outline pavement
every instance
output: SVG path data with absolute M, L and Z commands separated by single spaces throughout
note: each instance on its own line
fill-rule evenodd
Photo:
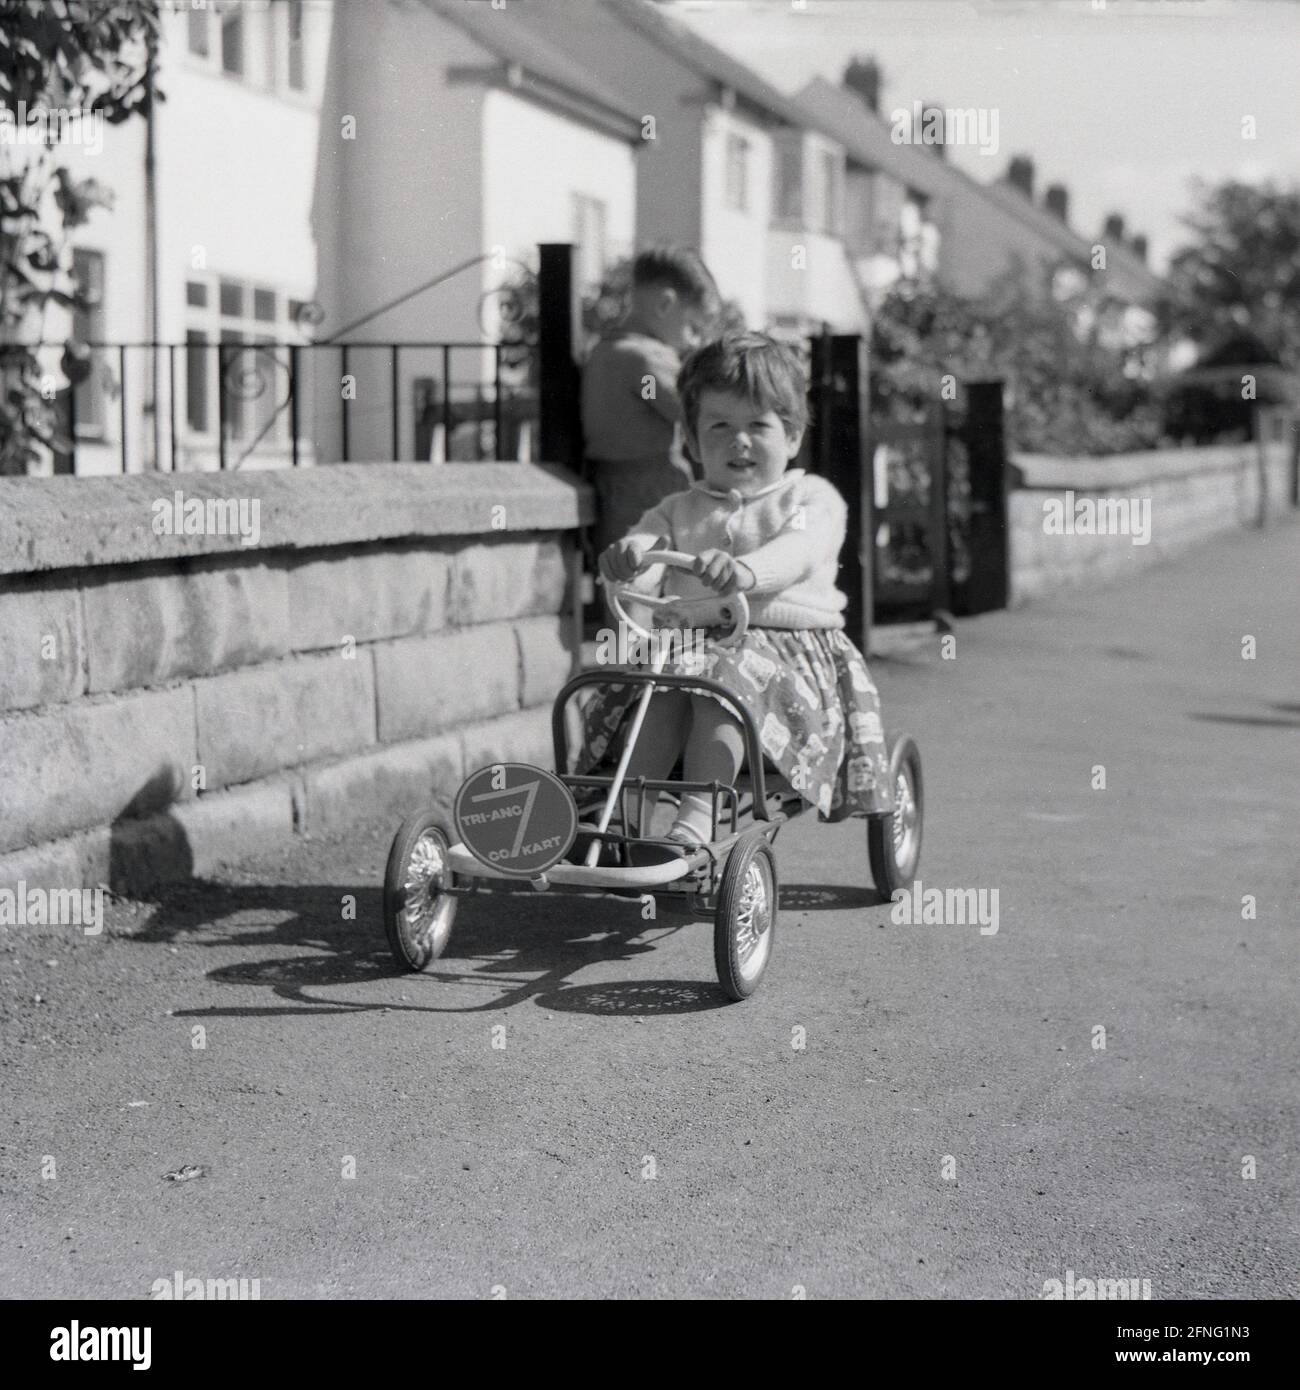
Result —
M 464 904 L 447 955 L 423 976 L 395 973 L 378 919 L 383 865 L 393 825 L 278 852 L 147 902 L 113 901 L 101 936 L 37 927 L 0 927 L 0 1297 L 148 1297 L 155 1280 L 257 1278 L 261 1297 L 1041 1297 L 1050 1279 L 1146 1278 L 1154 1299 L 1299 1295 L 1296 943 L 1300 807 L 1300 525 L 1218 538 L 1175 562 L 1115 584 L 957 623 L 949 656 L 936 635 L 874 663 L 888 728 L 917 736 L 927 776 L 923 886 L 997 891 L 997 932 L 974 923 L 897 925 L 870 886 L 863 825 L 795 821 L 778 839 L 783 907 L 768 975 L 752 1000 L 728 1005 L 714 983 L 710 924 L 628 903 L 535 897 Z

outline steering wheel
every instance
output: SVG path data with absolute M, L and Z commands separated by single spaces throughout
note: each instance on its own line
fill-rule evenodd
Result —
M 749 608 L 745 593 L 739 592 L 724 596 L 704 596 L 692 599 L 672 596 L 660 597 L 645 594 L 625 585 L 615 587 L 602 577 L 602 582 L 606 583 L 609 603 L 618 619 L 643 638 L 650 639 L 651 633 L 629 616 L 623 605 L 624 599 L 655 609 L 671 608 L 686 617 L 693 611 L 708 609 L 710 616 L 731 624 L 725 636 L 715 639 L 719 646 L 734 646 L 743 636 L 748 628 Z M 661 563 L 668 568 L 693 572 L 695 557 L 686 553 L 667 550 L 649 551 L 643 558 L 643 567 Z

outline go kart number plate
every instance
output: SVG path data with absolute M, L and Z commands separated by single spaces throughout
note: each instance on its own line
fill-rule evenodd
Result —
M 564 858 L 576 836 L 579 814 L 569 789 L 554 774 L 526 764 L 502 763 L 478 770 L 464 782 L 455 800 L 454 815 L 457 830 L 463 844 L 481 863 L 511 876 L 534 877 Z

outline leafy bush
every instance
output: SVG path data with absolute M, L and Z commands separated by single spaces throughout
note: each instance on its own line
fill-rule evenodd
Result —
M 1097 455 L 1156 447 L 1162 438 L 1161 414 L 1148 363 L 1149 343 L 1125 341 L 1119 321 L 1121 311 L 1086 290 L 1064 298 L 1034 293 L 1024 271 L 1016 268 L 983 297 L 962 297 L 927 282 L 903 281 L 893 287 L 879 306 L 873 323 L 871 361 L 872 410 L 892 419 L 915 419 L 928 407 L 946 399 L 966 381 L 1000 378 L 1007 384 L 1006 438 L 1010 451 Z

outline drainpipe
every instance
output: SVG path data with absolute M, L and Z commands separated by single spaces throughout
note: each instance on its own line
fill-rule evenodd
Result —
M 155 151 L 156 69 L 156 46 L 151 38 L 146 61 L 146 119 L 144 160 L 145 206 L 146 310 L 147 339 L 151 344 L 159 341 L 159 299 L 158 218 Z M 149 388 L 144 410 L 152 420 L 152 452 L 150 464 L 155 471 L 161 467 L 161 427 L 159 407 L 159 370 L 158 349 L 152 346 L 148 350 L 150 367 Z M 169 463 L 175 469 L 175 459 Z M 169 406 L 175 410 L 174 400 Z

